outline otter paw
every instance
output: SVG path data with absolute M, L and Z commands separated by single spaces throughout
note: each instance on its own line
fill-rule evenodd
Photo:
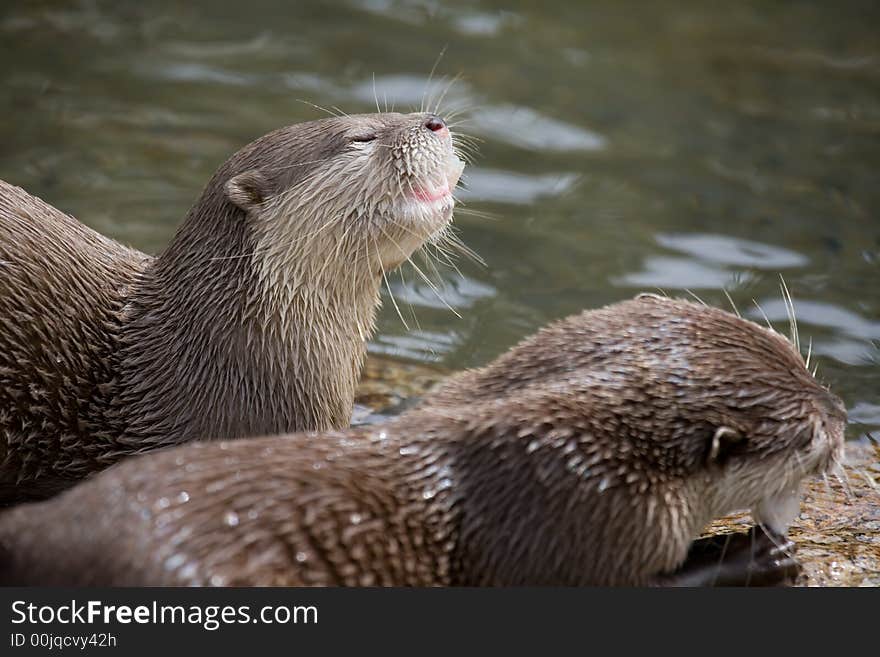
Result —
M 794 556 L 794 543 L 786 537 L 777 535 L 760 527 L 754 527 L 749 532 L 713 536 L 698 540 L 693 543 L 684 564 L 676 572 L 661 579 L 661 584 L 676 586 L 766 586 L 791 585 L 801 569 Z

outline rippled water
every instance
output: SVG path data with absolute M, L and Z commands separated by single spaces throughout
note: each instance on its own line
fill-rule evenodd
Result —
M 848 401 L 854 437 L 880 428 L 880 22 L 878 3 L 542 2 L 523 10 L 501 10 L 501 3 L 370 0 L 343 2 L 17 2 L 0 4 L 0 177 L 21 185 L 104 232 L 148 251 L 159 251 L 215 167 L 248 140 L 281 125 L 319 117 L 323 113 L 306 102 L 356 113 L 381 105 L 419 106 L 426 89 L 435 98 L 456 74 L 442 107 L 470 109 L 462 130 L 482 140 L 477 161 L 467 170 L 466 208 L 455 219 L 464 238 L 489 264 L 459 263 L 463 276 L 442 267 L 443 298 L 463 316 L 459 319 L 412 270 L 391 279 L 408 328 L 386 302 L 373 350 L 459 367 L 479 365 L 551 319 L 660 287 L 673 295 L 690 291 L 710 303 L 726 306 L 725 287 L 741 311 L 764 322 L 753 300 L 781 331 L 788 324 L 779 284 L 781 273 L 794 297 L 804 345 L 811 340 L 821 376 Z M 428 87 L 428 73 L 445 47 L 434 84 Z

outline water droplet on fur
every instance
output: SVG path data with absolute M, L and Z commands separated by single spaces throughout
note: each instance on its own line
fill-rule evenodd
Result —
M 177 498 L 177 502 L 180 503 L 184 503 L 188 502 L 190 498 L 189 494 L 185 491 L 181 491 L 178 495 Z
M 357 513 L 352 513 L 350 517 L 350 522 L 353 524 L 358 524 L 362 521 L 362 517 L 361 514 Z
M 194 563 L 190 563 L 182 569 L 179 573 L 179 577 L 186 579 L 192 578 L 196 573 L 197 569 L 197 565 Z
M 303 562 L 307 561 L 308 557 L 308 553 L 301 551 L 300 551 L 296 553 L 295 557 L 297 562 L 303 563 Z
M 170 571 L 176 570 L 178 568 L 185 562 L 185 556 L 178 553 L 166 559 L 165 564 L 165 568 Z
M 224 516 L 224 521 L 226 525 L 233 527 L 239 525 L 239 518 L 238 514 L 233 511 L 228 511 Z
M 163 498 L 159 498 L 154 505 L 160 509 L 162 509 L 167 508 L 170 504 L 170 500 L 166 497 L 161 497 Z

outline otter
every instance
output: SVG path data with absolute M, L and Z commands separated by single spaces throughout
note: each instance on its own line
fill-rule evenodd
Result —
M 0 515 L 0 582 L 7 584 L 110 585 L 652 585 L 715 583 L 780 583 L 796 565 L 784 535 L 797 507 L 800 481 L 840 460 L 846 414 L 841 401 L 816 381 L 793 346 L 779 334 L 721 310 L 663 297 L 642 296 L 550 324 L 484 368 L 457 374 L 415 408 L 386 423 L 340 431 L 191 444 L 129 459 L 50 501 L 17 507 Z M 750 509 L 759 528 L 741 536 L 695 540 L 708 522 L 735 509 Z
M 101 235 L 21 189 L 0 181 L 0 503 L 47 497 L 124 456 L 193 440 L 342 428 L 349 424 L 357 380 L 379 303 L 381 278 L 426 241 L 441 238 L 452 217 L 454 190 L 462 170 L 448 126 L 436 115 L 390 113 L 333 117 L 286 127 L 265 135 L 236 152 L 213 175 L 165 251 L 153 258 Z

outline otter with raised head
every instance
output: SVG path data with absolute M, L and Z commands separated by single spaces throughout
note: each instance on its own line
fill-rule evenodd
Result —
M 794 565 L 780 540 L 798 506 L 798 486 L 804 477 L 827 470 L 841 455 L 845 417 L 844 405 L 811 376 L 798 352 L 780 335 L 725 312 L 684 301 L 644 296 L 565 319 L 540 331 L 486 367 L 458 375 L 414 409 L 386 424 L 350 430 L 188 445 L 128 460 L 48 502 L 18 507 L 0 516 L 0 582 L 7 584 L 106 585 L 634 585 L 777 581 Z M 767 531 L 733 538 L 719 561 L 716 540 L 694 541 L 709 520 L 745 508 Z
M 438 238 L 449 224 L 454 204 L 452 194 L 462 169 L 446 124 L 433 114 L 391 114 L 336 117 L 290 126 L 265 135 L 238 151 L 214 174 L 164 253 L 153 258 L 106 238 L 21 189 L 0 181 L 0 503 L 47 496 L 129 454 L 193 440 L 348 427 L 367 337 L 372 333 L 383 272 L 396 267 L 426 240 Z

